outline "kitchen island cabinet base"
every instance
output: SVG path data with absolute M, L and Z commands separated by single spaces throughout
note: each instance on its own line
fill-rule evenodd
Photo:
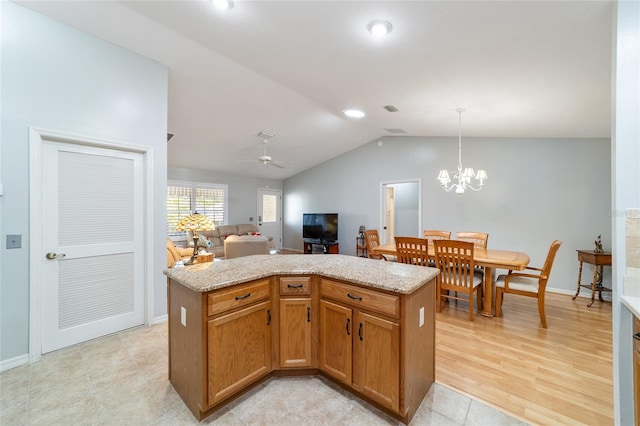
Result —
M 281 274 L 206 292 L 198 292 L 170 279 L 168 283 L 169 337 L 169 381 L 197 419 L 203 419 L 272 377 L 320 375 L 402 422 L 409 423 L 435 380 L 435 280 L 432 279 L 411 293 L 403 294 L 365 287 L 353 282 L 330 279 L 330 285 L 338 289 L 355 290 L 365 298 L 354 310 L 354 319 L 362 329 L 365 342 L 368 337 L 367 330 L 371 330 L 371 338 L 380 333 L 366 318 L 383 325 L 389 323 L 396 329 L 390 350 L 396 353 L 395 360 L 397 384 L 390 388 L 375 374 L 364 373 L 362 362 L 370 369 L 377 364 L 374 358 L 362 359 L 363 353 L 352 360 L 359 375 L 352 383 L 344 383 L 328 374 L 313 360 L 313 367 L 286 367 L 279 362 L 281 330 L 284 325 L 279 323 L 280 294 L 277 289 Z M 211 335 L 218 321 L 231 324 L 228 329 L 234 331 L 234 335 L 255 343 L 250 349 L 243 343 L 228 345 L 232 351 L 243 347 L 241 357 L 232 354 L 212 355 L 221 351 L 221 346 L 216 347 Z M 313 287 L 307 320 L 311 320 L 315 331 L 324 326 L 318 320 L 320 289 Z M 228 374 L 216 365 L 219 359 L 223 361 L 221 365 L 233 366 L 234 383 L 228 383 Z M 236 318 L 251 322 L 250 331 L 232 325 Z M 322 346 L 315 340 L 323 334 L 313 331 L 314 338 L 312 360 L 317 359 L 316 351 Z M 312 283 L 324 278 L 311 275 Z M 352 323 L 349 332 L 359 333 Z M 228 341 L 229 337 L 220 336 L 217 341 Z M 233 361 L 246 359 L 239 367 Z M 366 348 L 367 357 L 376 355 Z M 342 297 L 337 293 L 328 297 Z M 358 345 L 363 343 L 358 334 Z M 384 307 L 377 302 L 385 300 Z

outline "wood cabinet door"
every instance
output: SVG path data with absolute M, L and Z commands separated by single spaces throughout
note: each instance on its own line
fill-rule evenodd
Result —
M 280 367 L 312 367 L 312 334 L 311 311 L 311 298 L 288 298 L 280 300 Z
M 323 300 L 320 300 L 320 342 L 319 346 L 320 352 L 319 356 L 321 370 L 335 378 L 347 384 L 351 385 L 352 379 L 352 337 L 353 333 L 352 310 L 346 307 Z
M 399 359 L 400 339 L 400 324 L 372 315 L 358 311 L 356 311 L 356 323 L 354 327 L 354 375 L 353 386 L 361 392 L 382 404 L 396 411 L 399 411 L 399 373 L 400 363 Z
M 271 315 L 270 302 L 265 301 L 219 317 L 208 320 L 208 343 L 208 401 L 211 405 L 227 397 L 271 371 Z

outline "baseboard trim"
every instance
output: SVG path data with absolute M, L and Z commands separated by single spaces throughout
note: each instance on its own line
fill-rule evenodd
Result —
M 546 292 L 553 293 L 574 296 L 575 294 L 575 290 L 571 290 L 554 288 L 547 287 Z M 591 292 L 587 289 L 581 289 L 581 290 L 577 297 L 584 298 L 591 298 Z M 610 301 L 612 300 L 611 296 L 611 292 L 603 292 L 603 298 L 606 301 Z
M 168 321 L 168 314 L 165 314 L 165 315 L 154 317 L 149 325 L 154 325 L 164 323 Z
M 2 372 L 14 368 L 24 365 L 29 363 L 29 355 L 27 354 L 5 360 L 0 361 L 0 372 Z

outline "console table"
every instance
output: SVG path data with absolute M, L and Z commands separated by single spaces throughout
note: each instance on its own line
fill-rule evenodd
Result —
M 310 240 L 304 239 L 304 254 L 339 254 L 339 242 L 323 242 L 316 240 Z
M 591 296 L 591 300 L 586 306 L 591 307 L 595 299 L 595 292 L 598 291 L 600 301 L 605 301 L 602 297 L 602 291 L 611 292 L 612 290 L 603 286 L 602 283 L 602 278 L 604 266 L 612 266 L 612 256 L 611 252 L 606 252 L 598 253 L 591 250 L 577 250 L 579 264 L 579 268 L 576 293 L 572 299 L 575 300 L 579 293 L 581 287 L 589 288 L 592 292 Z M 581 284 L 583 262 L 584 262 L 594 265 L 594 273 L 592 282 L 589 284 Z

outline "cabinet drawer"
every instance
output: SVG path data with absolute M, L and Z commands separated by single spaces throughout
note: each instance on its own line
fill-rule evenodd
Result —
M 279 281 L 280 295 L 298 295 L 303 294 L 307 295 L 310 294 L 310 289 L 311 277 L 280 277 Z
M 395 317 L 399 317 L 400 309 L 400 297 L 396 296 L 330 280 L 322 279 L 321 281 L 320 292 L 322 297 L 330 298 L 353 306 L 389 315 Z
M 221 313 L 232 309 L 250 304 L 263 299 L 269 298 L 270 294 L 270 279 L 264 279 L 249 283 L 231 287 L 231 288 L 214 292 L 208 295 L 208 314 L 209 316 Z

